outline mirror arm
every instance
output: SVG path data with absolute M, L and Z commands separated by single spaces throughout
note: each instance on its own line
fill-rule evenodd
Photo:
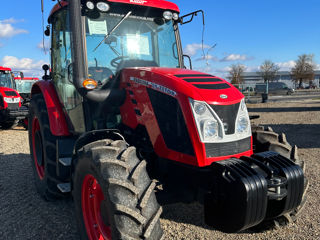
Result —
M 180 23 L 181 25 L 191 22 L 193 19 L 195 15 L 196 17 L 199 12 L 203 14 L 202 15 L 203 25 L 205 25 L 204 14 L 203 10 L 197 10 L 197 11 L 187 14 L 181 17 L 180 18 Z M 189 17 L 187 16 L 191 16 L 191 19 L 185 22 L 183 22 L 183 20 L 185 17 Z
M 192 70 L 192 64 L 191 57 L 188 55 L 184 55 L 182 56 L 188 58 L 190 66 L 190 70 Z

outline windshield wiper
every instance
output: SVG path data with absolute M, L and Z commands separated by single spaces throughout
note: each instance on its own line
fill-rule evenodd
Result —
M 111 31 L 106 34 L 104 38 L 97 46 L 93 51 L 96 51 L 99 46 L 115 31 L 122 23 L 122 22 L 126 19 L 131 15 L 132 11 L 129 11 L 117 24 L 113 27 Z

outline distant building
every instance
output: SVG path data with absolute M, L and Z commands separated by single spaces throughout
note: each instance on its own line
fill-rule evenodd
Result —
M 256 72 L 244 72 L 243 74 L 244 84 L 253 85 L 254 85 L 257 83 L 263 83 L 264 81 L 260 75 Z M 289 71 L 279 71 L 276 76 L 275 81 L 283 82 L 287 84 L 289 86 L 287 87 L 296 88 L 295 84 Z M 320 70 L 316 70 L 318 71 L 315 71 L 315 78 L 313 82 L 314 85 L 319 88 L 320 86 Z M 302 85 L 306 86 L 309 86 L 309 83 L 305 83 Z

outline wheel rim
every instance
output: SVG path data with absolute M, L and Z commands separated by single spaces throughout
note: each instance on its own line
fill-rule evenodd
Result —
M 83 216 L 87 234 L 90 240 L 101 240 L 106 239 L 111 240 L 111 227 L 105 224 L 101 215 L 101 206 L 103 199 L 104 201 L 104 196 L 100 186 L 94 176 L 88 174 L 85 177 L 82 186 L 81 196 L 82 202 L 82 208 Z
M 32 125 L 32 140 L 33 154 L 35 165 L 38 175 L 40 179 L 43 179 L 45 175 L 44 164 L 43 154 L 42 141 L 41 135 L 40 128 L 39 120 L 37 118 L 33 118 Z

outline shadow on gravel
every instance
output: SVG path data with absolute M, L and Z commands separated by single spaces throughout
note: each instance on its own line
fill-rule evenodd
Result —
M 299 149 L 300 148 L 320 148 L 320 124 L 267 124 L 263 126 L 270 126 L 274 131 L 278 133 L 282 133 L 282 132 L 286 134 L 287 140 L 291 145 L 297 145 Z
M 6 154 L 0 151 L 0 239 L 46 239 L 50 240 L 61 239 L 79 239 L 77 232 L 75 219 L 73 202 L 70 198 L 53 202 L 48 202 L 41 198 L 37 192 L 34 183 L 34 178 L 31 165 L 30 154 Z
M 289 107 L 271 108 L 250 108 L 249 106 L 248 111 L 251 112 L 295 112 L 312 111 L 320 111 L 320 107 Z

